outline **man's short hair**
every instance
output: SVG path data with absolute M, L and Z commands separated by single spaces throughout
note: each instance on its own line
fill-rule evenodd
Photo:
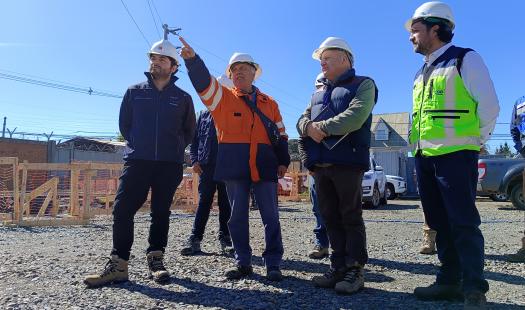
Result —
M 414 22 L 418 22 L 419 21 L 424 25 L 426 26 L 427 30 L 433 27 L 434 25 L 438 25 L 439 27 L 437 31 L 437 35 L 440 41 L 447 43 L 451 42 L 454 35 L 452 31 L 452 24 L 447 20 L 439 18 L 431 17 L 427 17 L 429 18 L 423 18 L 415 20 Z

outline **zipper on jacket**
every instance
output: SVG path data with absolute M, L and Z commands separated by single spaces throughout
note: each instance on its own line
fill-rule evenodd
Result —
M 155 122 L 155 160 L 158 160 L 158 131 L 159 123 L 158 125 L 159 113 L 159 101 L 160 93 L 157 93 L 155 104 L 156 104 L 156 112 L 155 117 L 156 115 Z

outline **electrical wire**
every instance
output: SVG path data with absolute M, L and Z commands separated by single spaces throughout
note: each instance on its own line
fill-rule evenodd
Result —
M 121 2 L 129 16 L 137 28 L 138 30 L 141 34 L 147 44 L 148 48 L 151 46 L 151 45 L 146 37 L 139 26 L 134 18 L 126 5 L 123 0 L 121 0 Z

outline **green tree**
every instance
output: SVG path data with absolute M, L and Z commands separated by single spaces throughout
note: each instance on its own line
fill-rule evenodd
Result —
M 496 149 L 495 154 L 500 155 L 505 155 L 505 157 L 512 157 L 513 155 L 513 154 L 507 142 L 503 143 L 505 144 L 500 144 Z

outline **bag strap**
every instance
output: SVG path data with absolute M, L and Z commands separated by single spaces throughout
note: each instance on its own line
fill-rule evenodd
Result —
M 269 118 L 257 107 L 255 102 L 250 101 L 247 96 L 242 96 L 242 98 L 252 111 L 256 113 L 262 121 L 267 134 L 270 141 L 272 141 L 272 135 L 270 131 L 269 132 L 270 126 L 272 123 L 275 127 L 275 123 Z

